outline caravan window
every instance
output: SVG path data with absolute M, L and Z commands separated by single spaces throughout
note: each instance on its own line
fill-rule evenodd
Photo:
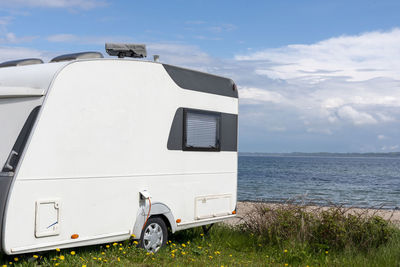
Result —
M 219 151 L 220 149 L 219 135 L 220 129 L 220 113 L 205 111 L 185 109 L 184 116 L 184 150 L 211 151 Z

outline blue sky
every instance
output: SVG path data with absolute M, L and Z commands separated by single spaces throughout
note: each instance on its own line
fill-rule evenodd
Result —
M 240 151 L 279 152 L 301 151 L 306 152 L 328 151 L 333 152 L 381 152 L 400 151 L 400 1 L 394 1 L 167 1 L 51 0 L 20 0 L 8 1 L 0 0 L 0 61 L 25 57 L 40 57 L 47 60 L 62 53 L 91 50 L 104 52 L 105 41 L 146 43 L 150 54 L 160 54 L 162 62 L 184 66 L 230 77 L 237 82 L 240 92 Z

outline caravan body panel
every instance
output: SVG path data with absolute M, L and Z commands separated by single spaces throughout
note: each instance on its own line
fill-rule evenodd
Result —
M 173 217 L 181 219 L 182 225 L 174 225 L 174 229 L 183 229 L 191 225 L 199 225 L 212 222 L 227 217 L 236 208 L 237 172 L 237 151 L 201 152 L 168 149 L 167 144 L 176 111 L 183 108 L 203 110 L 238 115 L 238 98 L 185 89 L 178 86 L 170 76 L 162 64 L 130 60 L 116 60 L 98 59 L 59 64 L 58 69 L 49 81 L 45 99 L 16 174 L 9 195 L 3 222 L 3 250 L 8 254 L 12 254 L 66 247 L 87 245 L 127 239 L 133 232 L 136 219 L 147 211 L 148 205 L 140 200 L 140 191 L 147 190 L 152 196 L 151 201 L 162 203 L 171 210 Z M 79 239 L 70 239 L 73 234 L 79 235 Z M 212 205 L 206 205 L 203 201 L 211 201 Z

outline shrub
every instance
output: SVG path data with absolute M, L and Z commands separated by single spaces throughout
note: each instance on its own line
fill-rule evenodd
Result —
M 317 251 L 330 249 L 341 250 L 347 248 L 351 248 L 365 250 L 385 244 L 391 237 L 394 232 L 394 226 L 388 221 L 365 210 L 345 208 L 341 206 L 332 206 L 328 208 L 303 205 L 294 205 L 290 203 L 280 204 L 255 203 L 253 211 L 249 213 L 242 219 L 244 223 L 239 226 L 243 231 L 251 233 L 258 236 L 259 240 L 265 244 L 283 246 L 289 242 L 306 245 Z

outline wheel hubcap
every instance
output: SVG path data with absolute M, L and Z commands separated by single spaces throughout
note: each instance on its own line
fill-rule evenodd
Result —
M 144 243 L 144 247 L 147 251 L 152 252 L 154 253 L 158 251 L 162 245 L 163 241 L 163 231 L 161 227 L 161 226 L 156 223 L 151 223 L 153 224 L 148 225 L 145 230 L 143 239 Z

